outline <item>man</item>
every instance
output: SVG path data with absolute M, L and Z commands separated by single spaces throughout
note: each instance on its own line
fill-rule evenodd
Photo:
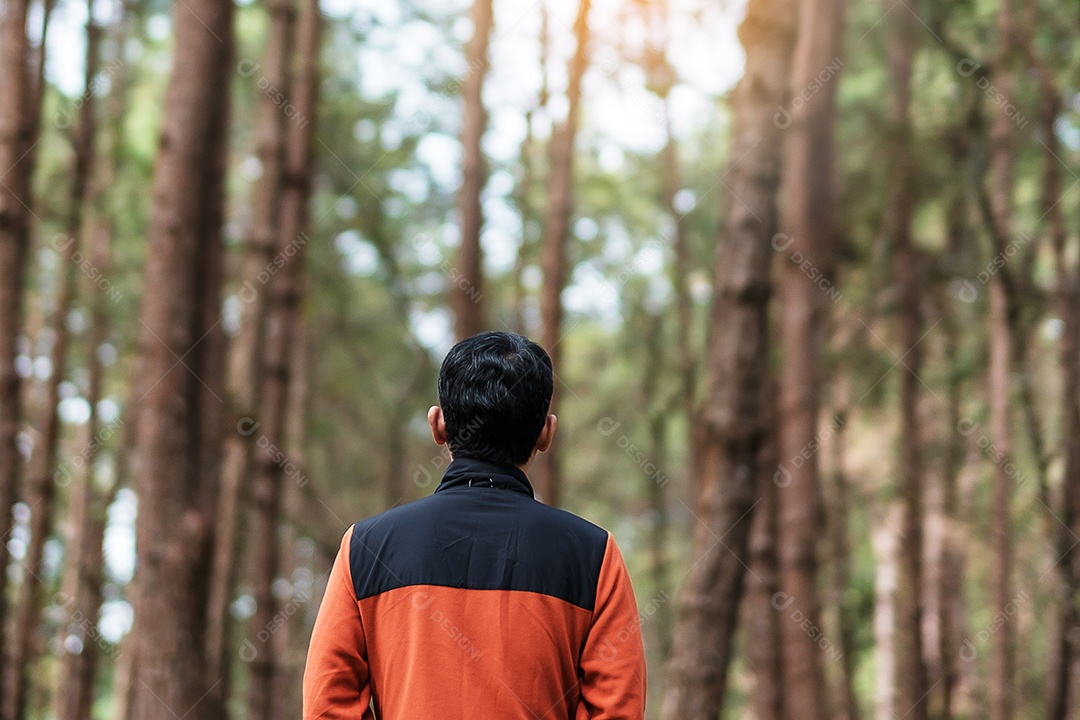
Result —
M 543 349 L 518 334 L 487 332 L 455 344 L 442 364 L 438 384 L 439 405 L 429 409 L 428 420 L 436 444 L 447 444 L 453 459 L 433 495 L 357 523 L 345 533 L 314 627 L 303 680 L 304 720 L 320 718 L 558 720 L 644 718 L 645 666 L 637 608 L 625 564 L 610 533 L 578 517 L 536 501 L 526 473 L 535 454 L 549 449 L 557 421 L 549 412 L 553 386 L 551 360 Z

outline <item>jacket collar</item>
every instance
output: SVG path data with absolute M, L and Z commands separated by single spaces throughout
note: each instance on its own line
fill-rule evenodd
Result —
M 435 492 L 458 487 L 489 487 L 515 491 L 534 498 L 534 492 L 527 476 L 517 467 L 493 463 L 485 460 L 459 457 L 451 462 Z

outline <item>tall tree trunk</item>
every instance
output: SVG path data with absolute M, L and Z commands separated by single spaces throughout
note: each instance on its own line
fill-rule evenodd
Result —
M 874 590 L 874 652 L 876 663 L 873 717 L 877 720 L 895 720 L 894 708 L 897 695 L 897 670 L 898 658 L 895 647 L 897 627 L 898 544 L 893 529 L 899 522 L 902 510 L 898 505 L 887 503 L 881 510 L 883 517 L 876 523 L 871 535 L 871 541 L 876 563 Z
M 240 297 L 242 304 L 239 330 L 228 351 L 227 386 L 229 402 L 235 416 L 224 431 L 221 491 L 218 506 L 218 524 L 208 605 L 207 676 L 224 678 L 213 690 L 208 702 L 221 719 L 228 716 L 229 670 L 234 652 L 229 642 L 231 627 L 230 605 L 237 578 L 239 538 L 243 536 L 243 507 L 254 444 L 259 435 L 248 431 L 256 423 L 259 393 L 263 376 L 262 356 L 269 289 L 266 285 L 277 247 L 275 234 L 280 226 L 286 127 L 289 120 L 270 88 L 289 98 L 290 84 L 288 66 L 292 53 L 295 12 L 294 0 L 267 0 L 270 22 L 264 60 L 251 74 L 258 74 L 260 86 L 265 84 L 269 90 L 259 94 L 255 133 L 256 153 L 263 171 L 254 189 L 252 199 L 251 226 L 246 239 L 242 264 Z
M 462 182 L 458 195 L 457 205 L 460 227 L 460 243 L 457 254 L 455 277 L 451 278 L 450 305 L 454 312 L 456 338 L 462 339 L 480 332 L 487 327 L 486 304 L 483 294 L 483 255 L 481 245 L 483 218 L 481 198 L 488 176 L 487 165 L 481 144 L 487 127 L 488 116 L 483 100 L 483 89 L 489 66 L 488 51 L 493 22 L 493 0 L 474 0 L 472 7 L 473 34 L 465 50 L 467 69 L 463 88 L 464 114 L 461 138 L 462 150 Z
M 833 432 L 831 466 L 831 485 L 828 494 L 826 525 L 828 530 L 831 553 L 831 592 L 835 606 L 836 630 L 841 657 L 840 687 L 835 716 L 844 720 L 860 720 L 861 713 L 855 687 L 855 613 L 848 598 L 850 581 L 851 551 L 848 533 L 849 501 L 849 483 L 845 469 L 846 428 L 850 412 L 850 388 L 846 379 L 839 379 L 843 389 L 839 393 L 839 403 L 833 421 Z
M 131 715 L 137 718 L 183 716 L 197 706 L 221 677 L 208 677 L 206 665 L 206 613 L 219 488 L 220 450 L 224 418 L 220 313 L 223 251 L 224 177 L 228 151 L 229 87 L 233 72 L 233 4 L 216 0 L 188 0 L 175 6 L 173 67 L 166 96 L 156 169 L 140 325 L 140 364 L 135 395 L 138 411 L 134 453 L 135 486 L 139 501 L 135 590 L 134 652 L 138 659 L 138 679 L 133 685 Z
M 541 243 L 541 264 L 544 282 L 541 293 L 542 344 L 552 359 L 556 379 L 550 412 L 557 413 L 562 355 L 561 341 L 564 310 L 561 297 L 567 278 L 567 256 L 572 208 L 574 146 L 577 131 L 582 79 L 588 64 L 589 27 L 588 16 L 592 0 L 580 0 L 574 27 L 577 48 L 570 62 L 566 95 L 568 102 L 567 117 L 553 130 L 548 149 L 548 203 Z M 546 452 L 540 454 L 536 461 L 539 497 L 548 504 L 557 506 L 560 500 L 562 474 L 556 444 Z
M 800 256 L 824 278 L 832 278 L 834 269 L 833 180 L 835 95 L 838 79 L 834 74 L 805 102 L 793 107 L 786 142 L 783 184 L 784 210 L 781 222 L 789 245 L 780 276 L 782 364 L 779 380 L 779 455 L 789 474 L 787 486 L 778 493 L 780 586 L 792 598 L 793 606 L 817 628 L 822 627 L 817 582 L 817 541 L 821 506 L 817 451 L 799 463 L 816 443 L 818 429 L 820 361 L 827 295 L 794 258 Z M 793 96 L 798 96 L 839 62 L 844 10 L 844 0 L 807 0 L 799 5 L 799 26 L 791 79 Z M 788 718 L 824 718 L 827 713 L 821 651 L 816 639 L 800 623 L 785 617 L 781 622 L 785 698 L 790 700 Z
M 40 653 L 44 547 L 52 528 L 55 496 L 57 485 L 54 476 L 61 430 L 59 413 L 60 385 L 66 376 L 67 354 L 70 337 L 67 321 L 76 293 L 76 277 L 75 268 L 82 230 L 83 210 L 88 199 L 88 177 L 94 160 L 95 102 L 93 83 L 97 73 L 101 30 L 92 20 L 93 0 L 90 0 L 83 96 L 75 137 L 66 233 L 54 242 L 62 243 L 57 289 L 48 323 L 52 338 L 50 353 L 51 375 L 44 381 L 34 448 L 28 464 L 29 504 L 31 508 L 30 537 L 25 564 L 28 571 L 19 590 L 11 663 L 10 698 L 10 717 L 19 720 L 26 717 L 29 686 L 33 667 Z
M 540 83 L 535 107 L 525 112 L 526 135 L 521 144 L 520 153 L 521 177 L 515 188 L 515 197 L 518 204 L 522 230 L 513 271 L 513 321 L 515 330 L 523 334 L 528 333 L 528 323 L 526 319 L 526 290 L 523 277 L 524 270 L 531 260 L 534 252 L 535 242 L 531 235 L 535 217 L 535 208 L 532 201 L 533 187 L 538 180 L 535 160 L 533 156 L 536 139 L 534 128 L 536 114 L 546 112 L 549 96 L 547 66 L 549 35 L 549 14 L 545 3 L 540 3 L 539 57 Z
M 894 713 L 912 720 L 926 720 L 928 683 L 922 641 L 923 561 L 922 513 L 923 473 L 918 405 L 922 352 L 919 347 L 923 332 L 919 304 L 919 257 L 912 239 L 912 221 L 914 210 L 914 165 L 910 116 L 912 68 L 916 47 L 916 19 L 909 11 L 889 14 L 891 26 L 887 44 L 887 60 L 893 87 L 891 130 L 894 135 L 891 182 L 887 213 L 893 257 L 893 269 L 899 300 L 901 358 L 903 362 L 900 396 L 900 493 L 903 509 L 898 551 L 898 578 L 896 587 L 894 648 L 895 654 Z
M 306 654 L 307 632 L 293 632 L 295 623 L 303 619 L 310 600 L 310 588 L 302 584 L 302 591 L 297 591 L 297 570 L 310 564 L 308 559 L 298 557 L 296 540 L 305 531 L 292 522 L 287 522 L 286 535 L 286 554 L 284 569 L 291 581 L 289 602 L 292 607 L 291 627 L 287 621 L 274 639 L 279 641 L 277 652 L 281 661 L 278 665 L 275 698 L 275 720 L 291 720 L 301 709 L 300 688 Z M 292 332 L 291 367 L 288 405 L 290 409 L 286 422 L 286 451 L 303 476 L 307 476 L 307 430 L 310 417 L 310 334 L 303 315 L 298 315 Z M 296 518 L 303 502 L 303 481 L 286 484 L 283 501 L 287 518 Z M 309 9 L 317 4 L 309 3 Z
M 1043 147 L 1042 208 L 1048 223 L 1056 267 L 1057 309 L 1063 324 L 1058 360 L 1063 378 L 1062 394 L 1061 453 L 1064 459 L 1061 496 L 1055 510 L 1047 512 L 1054 517 L 1049 524 L 1054 531 L 1054 554 L 1057 569 L 1056 618 L 1050 641 L 1051 646 L 1046 688 L 1046 720 L 1064 720 L 1069 717 L 1070 695 L 1075 692 L 1071 679 L 1078 654 L 1074 628 L 1080 624 L 1080 610 L 1077 605 L 1078 575 L 1075 536 L 1080 510 L 1080 270 L 1069 260 L 1068 237 L 1062 206 L 1060 143 L 1056 128 L 1058 117 L 1062 109 L 1062 99 L 1049 68 L 1036 54 L 1029 35 L 1026 48 L 1029 62 L 1034 67 L 1040 88 L 1039 125 Z M 1035 12 L 1034 0 L 1027 0 L 1028 15 Z
M 286 463 L 269 450 L 284 447 L 291 371 L 291 348 L 303 298 L 306 251 L 310 224 L 309 207 L 313 172 L 311 147 L 315 122 L 318 82 L 318 54 L 321 19 L 317 0 L 304 0 L 298 43 L 299 64 L 296 75 L 294 105 L 305 122 L 290 125 L 287 137 L 285 183 L 282 196 L 280 226 L 277 237 L 278 255 L 289 260 L 272 280 L 266 328 L 265 369 L 260 396 L 260 431 L 269 444 L 255 455 L 252 491 L 251 564 L 252 594 L 257 604 L 252 620 L 252 639 L 257 651 L 252 661 L 249 694 L 249 717 L 253 720 L 273 720 L 273 687 L 278 670 L 276 644 L 271 639 L 278 608 L 273 588 L 280 564 L 279 524 L 281 520 L 281 502 Z
M 992 440 L 1002 456 L 1008 458 L 1012 456 L 1011 401 L 1011 379 L 1015 352 L 1013 331 L 1015 315 L 1015 288 L 1009 268 L 1003 267 L 990 278 L 990 325 L 988 387 Z M 990 133 L 990 168 L 992 180 L 990 196 L 992 231 L 994 254 L 1004 253 L 1011 234 L 1013 167 L 1015 155 L 1014 121 L 1000 109 L 994 116 Z M 994 561 L 991 576 L 991 599 L 994 612 L 1001 612 L 1012 601 L 1011 584 L 1012 551 L 1010 510 L 1013 480 L 1004 462 L 994 463 L 993 503 L 991 513 L 991 533 Z M 1015 655 L 1015 625 L 1007 620 L 990 638 L 989 708 L 991 720 L 1012 720 L 1014 707 L 1013 686 Z M 998 16 L 999 56 L 994 82 L 1000 92 L 1007 98 L 1013 97 L 1013 65 L 1017 30 L 1012 6 L 1015 0 L 1001 0 Z
M 706 364 L 708 375 L 707 401 L 694 434 L 696 469 L 702 477 L 696 506 L 695 557 L 678 609 L 661 715 L 663 719 L 714 720 L 724 704 L 727 674 L 748 551 L 748 542 L 760 471 L 759 456 L 766 432 L 762 410 L 764 373 L 767 357 L 767 309 L 770 292 L 770 243 L 777 230 L 777 194 L 780 178 L 780 130 L 772 120 L 777 108 L 786 104 L 790 89 L 789 75 L 795 26 L 795 5 L 787 0 L 751 0 L 738 34 L 746 50 L 746 72 L 732 95 L 733 126 L 724 214 L 716 261 L 711 329 Z
M 657 386 L 658 380 L 663 374 L 663 362 L 664 356 L 662 340 L 663 318 L 662 314 L 650 315 L 645 311 L 649 324 L 646 336 L 646 355 L 642 383 L 642 407 L 647 408 L 649 444 L 648 455 L 656 471 L 644 474 L 646 496 L 648 500 L 651 518 L 648 542 L 652 583 L 657 593 L 669 587 L 667 553 L 668 517 L 666 492 L 667 477 L 662 470 L 668 466 L 668 423 L 667 408 L 660 400 Z M 670 644 L 670 618 L 669 603 L 663 602 L 658 605 L 655 619 L 651 624 L 656 628 L 654 637 L 663 657 L 667 656 Z
M 94 486 L 94 476 L 101 442 L 94 442 L 105 432 L 96 406 L 102 397 L 104 370 L 98 351 L 107 339 L 108 319 L 104 296 L 100 294 L 92 299 L 92 316 L 86 349 L 88 381 L 87 401 L 91 409 L 87 427 L 89 453 L 82 461 L 69 507 L 71 535 L 67 545 L 64 574 L 64 619 L 61 631 L 63 643 L 55 695 L 55 709 L 58 720 L 82 720 L 90 717 L 98 662 L 101 652 L 94 632 L 98 623 L 102 598 L 103 544 L 108 497 L 100 497 Z M 105 274 L 109 265 L 109 248 L 110 224 L 105 218 L 95 218 L 91 225 L 91 262 Z M 78 651 L 68 646 L 75 643 Z
M 779 594 L 779 563 L 776 546 L 778 531 L 776 470 L 777 466 L 776 397 L 775 382 L 767 377 L 764 391 L 766 396 L 764 413 L 769 431 L 762 445 L 758 473 L 759 500 L 754 512 L 749 543 L 749 571 L 744 609 L 749 612 L 747 642 L 750 668 L 754 676 L 752 703 L 756 720 L 783 720 L 785 695 L 780 624 L 782 610 L 788 607 L 785 596 Z
M 8 0 L 0 29 L 0 49 L 3 59 L 3 74 L 0 78 L 0 172 L 6 181 L 0 186 L 0 648 L 8 648 L 6 629 L 8 623 L 7 568 L 10 556 L 7 540 L 12 528 L 12 507 L 15 501 L 21 460 L 16 443 L 21 415 L 20 380 L 16 370 L 17 340 L 20 333 L 23 281 L 29 238 L 30 177 L 32 170 L 27 153 L 31 147 L 34 131 L 31 123 L 28 55 L 29 47 L 26 31 L 28 0 Z M 8 669 L 5 652 L 0 652 L 0 712 L 9 717 L 5 711 L 10 706 L 5 688 Z

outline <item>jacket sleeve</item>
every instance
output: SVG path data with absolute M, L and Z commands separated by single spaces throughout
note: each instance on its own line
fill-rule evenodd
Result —
M 350 547 L 353 530 L 352 526 L 346 532 L 328 579 L 325 593 L 316 618 L 308 653 L 303 681 L 303 720 L 332 720 L 343 718 L 371 720 L 373 715 L 370 709 L 371 692 L 368 669 L 366 643 L 350 571 Z
M 645 717 L 646 668 L 640 623 L 636 602 L 628 572 L 621 554 L 610 532 L 599 577 L 593 618 L 580 661 L 582 702 L 577 711 L 577 720 L 641 720 Z

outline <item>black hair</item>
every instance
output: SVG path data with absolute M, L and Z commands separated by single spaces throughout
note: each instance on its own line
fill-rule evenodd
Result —
M 467 457 L 507 465 L 522 465 L 528 461 L 545 423 L 553 391 L 553 372 L 550 358 L 543 348 L 522 335 L 505 332 L 484 332 L 465 339 L 453 346 L 442 363 L 438 381 L 438 398 L 444 414 L 448 446 L 454 457 Z

